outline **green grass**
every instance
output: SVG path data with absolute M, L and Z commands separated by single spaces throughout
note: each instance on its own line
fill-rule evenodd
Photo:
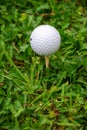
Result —
M 74 0 L 72 2 L 69 0 L 46 0 L 37 1 L 33 0 L 19 0 L 12 1 L 8 0 L 4 1 L 1 0 L 0 3 L 0 130 L 87 130 L 87 13 L 86 2 Z M 34 28 L 42 24 L 49 24 L 53 26 L 59 30 L 62 39 L 60 49 L 54 54 L 50 56 L 50 68 L 47 69 L 45 68 L 44 57 L 41 57 L 34 53 L 30 46 L 29 39 L 30 35 Z

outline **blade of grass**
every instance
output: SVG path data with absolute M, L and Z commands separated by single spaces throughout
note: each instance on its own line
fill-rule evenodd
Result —
M 56 122 L 57 125 L 62 126 L 72 126 L 70 127 L 76 126 L 80 126 L 80 124 L 70 123 L 65 123 L 67 122 L 61 123 L 62 122 L 58 123 L 60 122 Z
M 29 83 L 29 78 L 23 75 L 22 73 L 17 67 L 11 59 L 8 53 L 4 51 L 4 54 L 8 61 L 9 61 L 10 65 L 12 65 L 21 77 L 28 83 Z
M 34 103 L 45 95 L 45 92 L 44 92 L 41 94 L 30 103 L 33 104 Z

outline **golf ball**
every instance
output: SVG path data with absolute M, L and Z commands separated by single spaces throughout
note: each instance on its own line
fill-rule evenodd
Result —
M 61 38 L 59 32 L 53 27 L 49 25 L 41 25 L 37 27 L 36 27 L 31 34 L 30 39 L 30 43 L 31 47 L 34 51 L 35 52 L 40 55 L 47 56 L 45 55 L 49 55 L 55 53 L 58 49 L 60 45 Z

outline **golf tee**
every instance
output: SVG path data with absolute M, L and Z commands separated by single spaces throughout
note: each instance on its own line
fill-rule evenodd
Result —
M 45 62 L 46 68 L 49 68 L 49 56 L 45 56 Z

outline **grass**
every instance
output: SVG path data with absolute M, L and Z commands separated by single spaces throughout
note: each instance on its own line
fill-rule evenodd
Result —
M 86 2 L 74 0 L 71 2 L 70 0 L 66 0 L 56 1 L 50 0 L 44 1 L 46 0 L 37 1 L 33 0 L 17 1 L 18 0 L 13 1 L 7 0 L 4 2 L 1 0 L 0 3 L 0 39 L 0 130 L 54 130 L 87 130 L 87 37 L 87 13 Z M 30 46 L 29 39 L 31 33 L 33 29 L 42 24 L 49 24 L 53 26 L 59 30 L 62 39 L 60 49 L 55 54 L 50 56 L 50 68 L 46 69 L 45 67 L 44 58 L 39 56 L 33 52 Z

